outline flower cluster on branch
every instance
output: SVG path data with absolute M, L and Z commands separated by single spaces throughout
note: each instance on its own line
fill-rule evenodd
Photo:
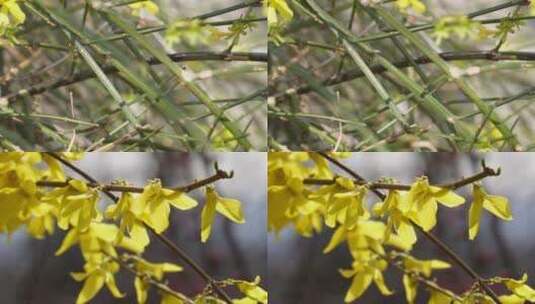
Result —
M 203 206 L 201 224 L 202 241 L 207 242 L 216 211 L 235 222 L 241 223 L 245 222 L 241 209 L 241 204 L 238 200 L 221 197 L 212 184 L 221 179 L 232 178 L 233 174 L 229 174 L 216 166 L 216 174 L 188 185 L 171 189 L 163 187 L 159 179 L 150 181 L 142 188 L 133 187 L 124 181 L 118 181 L 108 185 L 99 184 L 82 171 L 69 162 L 83 157 L 82 153 L 64 153 L 10 152 L 0 154 L 0 233 L 11 234 L 24 227 L 30 236 L 41 239 L 56 232 L 56 227 L 67 232 L 56 253 L 57 257 L 77 246 L 85 262 L 83 271 L 70 274 L 77 281 L 84 283 L 75 303 L 88 303 L 105 286 L 116 299 L 126 296 L 116 285 L 115 276 L 122 267 L 135 274 L 134 284 L 138 304 L 146 303 L 149 291 L 153 287 L 159 291 L 162 303 L 208 303 L 262 304 L 267 303 L 267 292 L 260 287 L 260 279 L 250 282 L 230 279 L 219 282 L 214 280 L 177 246 L 173 244 L 163 234 L 169 227 L 169 217 L 172 210 L 188 211 L 200 204 L 185 193 L 200 188 L 206 188 L 206 201 Z M 208 283 L 206 290 L 192 299 L 166 285 L 164 274 L 183 271 L 182 266 L 169 262 L 157 263 L 147 261 L 142 255 L 151 242 L 149 232 L 170 247 L 188 264 L 194 268 Z M 62 165 L 67 164 L 80 173 L 86 179 L 82 180 L 67 177 Z M 234 286 L 243 296 L 232 300 L 222 288 Z M 100 208 L 101 192 L 113 198 L 113 202 L 104 209 Z M 122 193 L 118 199 L 110 191 Z
M 378 182 L 367 182 L 353 170 L 342 163 L 340 159 L 347 157 L 349 153 L 297 152 L 271 152 L 269 156 L 268 174 L 269 178 L 268 229 L 276 234 L 291 225 L 302 237 L 311 237 L 327 228 L 333 230 L 331 239 L 323 251 L 325 255 L 345 243 L 353 259 L 350 268 L 340 270 L 342 276 L 352 281 L 344 300 L 349 303 L 361 297 L 373 283 L 385 297 L 393 293 L 385 281 L 383 273 L 391 266 L 402 271 L 402 279 L 407 303 L 414 303 L 421 285 L 429 294 L 428 303 L 523 303 L 535 301 L 535 290 L 526 284 L 527 275 L 520 280 L 501 278 L 483 279 L 447 246 L 430 233 L 436 225 L 439 206 L 454 208 L 466 204 L 466 199 L 455 192 L 458 188 L 472 186 L 473 196 L 468 215 L 468 237 L 471 241 L 477 236 L 482 209 L 503 220 L 512 220 L 512 215 L 507 197 L 488 194 L 480 182 L 487 177 L 500 175 L 500 171 L 487 167 L 484 163 L 482 171 L 464 179 L 443 185 L 432 185 L 426 176 L 416 178 L 411 185 L 398 185 L 394 179 L 386 178 Z M 451 260 L 475 279 L 474 286 L 463 294 L 457 294 L 438 285 L 433 279 L 433 272 L 452 267 L 450 263 L 436 259 L 424 260 L 415 256 L 412 249 L 419 240 L 419 233 L 434 242 Z M 508 294 L 497 296 L 489 285 L 501 284 L 508 290 Z M 372 192 L 381 199 L 378 203 L 368 204 L 368 197 Z M 341 176 L 331 167 L 330 162 L 351 177 Z M 387 190 L 387 194 L 382 193 L 383 188 Z

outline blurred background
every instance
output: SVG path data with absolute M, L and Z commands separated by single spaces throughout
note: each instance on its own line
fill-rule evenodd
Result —
M 532 234 L 532 221 L 535 214 L 533 178 L 535 174 L 535 154 L 525 153 L 455 154 L 446 153 L 354 153 L 352 157 L 343 161 L 367 180 L 374 180 L 384 177 L 394 177 L 402 183 L 412 183 L 415 177 L 427 175 L 432 183 L 442 183 L 457 180 L 481 171 L 480 161 L 484 159 L 491 168 L 501 167 L 503 173 L 499 176 L 486 178 L 483 183 L 488 193 L 506 196 L 510 201 L 514 220 L 507 222 L 500 220 L 485 211 L 482 212 L 480 232 L 474 241 L 468 241 L 467 215 L 471 200 L 471 187 L 466 187 L 457 192 L 467 198 L 467 204 L 457 208 L 439 207 L 438 225 L 431 231 L 447 244 L 484 277 L 505 276 L 519 278 L 524 272 L 530 276 L 529 284 L 535 284 L 535 267 L 533 260 L 535 249 L 535 239 Z M 286 228 L 278 239 L 272 234 L 268 234 L 268 259 L 270 299 L 273 304 L 309 304 L 342 303 L 351 281 L 344 278 L 338 273 L 338 268 L 351 268 L 351 258 L 345 245 L 327 255 L 321 254 L 331 237 L 332 229 L 325 229 L 321 234 L 309 239 L 297 236 L 291 228 Z M 356 303 L 406 303 L 399 270 L 390 267 L 385 273 L 386 284 L 396 292 L 388 297 L 381 296 L 373 284 Z M 471 287 L 473 282 L 467 274 L 454 265 L 451 269 L 435 271 L 439 285 L 460 293 Z M 421 259 L 440 259 L 450 262 L 447 257 L 420 234 L 419 239 L 412 252 L 415 257 Z M 427 294 L 421 287 L 416 303 L 427 303 Z M 377 202 L 376 198 L 370 195 L 370 202 Z M 498 294 L 506 291 L 497 289 Z
M 88 153 L 78 165 L 103 183 L 122 178 L 137 186 L 143 186 L 148 179 L 160 178 L 165 186 L 177 186 L 189 184 L 195 179 L 201 179 L 214 174 L 213 164 L 216 160 L 222 170 L 234 170 L 234 178 L 215 182 L 216 188 L 221 195 L 241 200 L 246 223 L 237 225 L 216 215 L 211 237 L 204 245 L 200 244 L 200 214 L 204 201 L 204 190 L 196 190 L 190 194 L 199 201 L 199 206 L 192 210 L 184 212 L 173 209 L 170 216 L 170 226 L 165 234 L 183 249 L 210 274 L 216 279 L 230 278 L 252 280 L 258 275 L 266 279 L 266 155 L 262 153 Z M 5 235 L 0 235 L 0 303 L 23 303 L 27 304 L 74 303 L 82 284 L 75 282 L 68 273 L 83 271 L 83 260 L 77 246 L 57 258 L 54 254 L 66 234 L 61 231 L 43 240 L 31 239 L 22 228 L 8 240 Z M 203 290 L 205 283 L 193 270 L 175 257 L 169 249 L 154 239 L 143 257 L 152 262 L 171 262 L 184 266 L 184 271 L 167 275 L 170 287 L 189 295 L 195 295 Z M 136 303 L 132 274 L 122 271 L 116 276 L 120 290 L 129 294 L 122 299 L 112 298 L 105 287 L 91 303 Z M 153 289 L 148 303 L 159 303 L 157 291 Z M 110 201 L 104 198 L 101 207 Z

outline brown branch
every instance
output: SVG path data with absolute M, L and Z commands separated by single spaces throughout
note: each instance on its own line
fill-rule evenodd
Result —
M 460 188 L 478 181 L 490 176 L 500 176 L 500 169 L 494 169 L 487 167 L 484 162 L 482 165 L 483 169 L 482 171 L 469 177 L 461 179 L 457 181 L 449 183 L 444 184 L 432 185 L 434 186 L 454 190 Z M 406 184 L 402 184 L 379 182 L 365 182 L 365 181 L 356 179 L 353 182 L 358 185 L 366 185 L 370 189 L 377 189 L 394 190 L 407 191 L 411 189 L 411 185 Z M 314 185 L 330 185 L 336 183 L 336 177 L 332 179 L 323 179 L 307 178 L 303 180 L 303 184 Z
M 184 192 L 190 192 L 196 189 L 201 188 L 205 186 L 215 182 L 221 179 L 225 179 L 232 178 L 233 174 L 231 172 L 230 174 L 224 171 L 219 169 L 216 164 L 216 173 L 206 178 L 192 183 L 187 185 L 171 188 L 174 190 Z M 97 188 L 103 191 L 117 192 L 121 192 L 142 193 L 145 188 L 139 187 L 118 185 L 114 184 L 100 184 L 96 182 L 90 182 L 86 184 L 92 188 Z M 51 188 L 65 187 L 69 185 L 69 181 L 48 181 L 44 180 L 36 182 L 36 185 L 42 187 L 53 187 Z
M 210 275 L 201 267 L 183 250 L 166 237 L 165 235 L 156 233 L 152 228 L 145 224 L 144 225 L 147 229 L 164 244 L 178 257 L 192 268 L 204 279 L 206 283 L 212 286 L 217 294 L 223 298 L 227 304 L 232 304 L 232 300 Z M 56 153 L 50 152 L 45 154 L 47 154 L 53 157 L 82 176 L 91 183 L 98 184 L 97 180 L 70 162 L 64 159 Z M 116 203 L 120 199 L 111 192 L 106 190 L 101 190 Z
M 267 53 L 258 53 L 234 52 L 230 53 L 224 52 L 182 52 L 168 55 L 171 60 L 175 62 L 198 61 L 240 61 L 263 62 L 267 62 Z M 47 91 L 66 86 L 89 79 L 96 77 L 92 70 L 85 70 L 75 74 L 68 78 L 60 79 L 52 83 L 45 85 L 39 85 L 25 89 L 0 97 L 0 101 L 2 99 L 9 101 L 16 99 L 17 97 L 38 95 Z M 117 68 L 111 65 L 104 65 L 102 68 L 103 72 L 107 74 L 117 73 L 118 72 Z M 158 65 L 162 63 L 155 58 L 150 58 L 145 61 L 150 65 Z
M 529 61 L 535 61 L 535 52 L 505 52 L 483 51 L 467 51 L 465 52 L 445 52 L 438 54 L 442 59 L 446 61 L 475 60 L 504 61 L 508 60 Z M 351 69 L 334 77 L 321 81 L 321 85 L 326 86 L 332 86 L 359 78 L 364 76 L 363 72 L 359 69 Z M 306 85 L 300 87 L 287 89 L 283 92 L 276 93 L 274 97 L 278 100 L 294 94 L 300 95 L 309 93 L 314 90 L 311 86 Z M 386 73 L 386 69 L 380 65 L 371 65 L 370 70 L 376 74 Z M 411 66 L 411 62 L 407 60 L 392 63 L 398 68 L 406 68 Z M 433 62 L 427 57 L 420 57 L 413 60 L 416 64 L 428 64 Z
M 467 273 L 472 279 L 476 280 L 479 285 L 496 303 L 501 304 L 501 303 L 498 297 L 490 287 L 486 284 L 484 279 L 467 264 L 463 260 L 459 255 L 458 255 L 443 242 L 431 233 L 422 229 L 421 227 L 417 225 L 411 220 L 412 225 L 432 242 L 444 253 Z M 366 182 L 367 181 L 354 171 L 345 165 L 324 152 L 317 152 L 322 156 L 356 179 L 362 182 Z M 386 195 L 376 189 L 371 189 L 380 199 L 385 200 Z M 455 183 L 451 184 L 455 186 Z

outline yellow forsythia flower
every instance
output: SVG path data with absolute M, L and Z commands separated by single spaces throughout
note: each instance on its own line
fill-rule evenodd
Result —
M 82 304 L 87 303 L 96 296 L 105 284 L 114 297 L 119 298 L 124 297 L 124 294 L 120 292 L 116 284 L 114 275 L 118 272 L 120 267 L 119 264 L 109 259 L 102 254 L 94 254 L 90 260 L 84 266 L 84 272 L 76 273 L 72 273 L 71 276 L 77 281 L 84 281 L 84 284 L 80 292 L 76 301 L 76 304 Z
M 407 198 L 411 205 L 409 213 L 412 220 L 423 229 L 427 231 L 431 230 L 436 224 L 436 215 L 438 206 L 438 202 L 449 208 L 458 206 L 464 203 L 464 198 L 458 195 L 451 190 L 429 185 L 427 177 L 420 178 L 412 185 Z
M 396 0 L 396 5 L 402 10 L 408 10 L 406 9 L 412 8 L 415 12 L 420 13 L 424 13 L 426 10 L 426 6 L 419 0 Z
M 518 280 L 507 278 L 502 279 L 504 285 L 513 293 L 510 295 L 500 296 L 500 301 L 504 304 L 512 304 L 525 303 L 526 301 L 533 302 L 535 301 L 535 289 L 526 284 L 528 279 L 528 275 L 524 273 L 521 279 Z
M 267 10 L 268 24 L 269 27 L 282 25 L 280 24 L 290 21 L 293 17 L 293 12 L 288 5 L 285 0 L 268 0 L 264 2 Z
M 132 14 L 135 16 L 139 16 L 141 11 L 144 10 L 148 12 L 153 15 L 156 15 L 159 11 L 159 7 L 152 1 L 146 0 L 148 1 L 142 1 L 130 4 L 129 5 L 129 6 L 132 10 Z
M 268 304 L 268 294 L 266 290 L 259 286 L 261 280 L 259 276 L 256 276 L 255 281 L 251 282 L 240 280 L 229 280 L 229 283 L 235 284 L 238 289 L 246 296 L 239 299 L 233 299 L 233 304 Z
M 183 267 L 170 263 L 151 263 L 145 260 L 140 257 L 132 256 L 135 261 L 134 265 L 136 269 L 137 273 L 142 274 L 137 276 L 136 276 L 134 284 L 135 285 L 136 295 L 139 304 L 143 304 L 146 303 L 148 296 L 148 292 L 150 285 L 148 281 L 143 278 L 152 278 L 159 281 L 163 279 L 165 273 L 170 272 L 178 272 L 182 271 Z
M 426 278 L 430 277 L 434 269 L 446 269 L 451 267 L 451 265 L 447 263 L 440 260 L 420 260 L 410 256 L 404 257 L 403 265 L 406 271 L 415 274 L 421 275 Z M 407 274 L 403 274 L 403 280 L 402 278 L 405 291 L 407 303 L 414 303 L 417 295 L 418 284 L 418 280 Z
M 211 229 L 215 216 L 216 211 L 233 221 L 240 224 L 245 222 L 241 208 L 241 202 L 237 200 L 228 198 L 220 197 L 213 187 L 208 186 L 206 189 L 206 201 L 201 214 L 201 241 L 204 242 L 208 239 L 211 233 Z
M 197 19 L 191 20 L 178 20 L 169 25 L 165 33 L 165 39 L 168 44 L 172 45 L 177 43 L 184 42 L 194 46 L 202 44 L 209 44 L 218 40 L 218 37 L 222 37 L 222 32 L 209 25 L 203 24 L 201 20 Z
M 138 218 L 144 222 L 153 229 L 157 233 L 161 233 L 167 229 L 169 224 L 170 205 L 181 210 L 188 210 L 197 206 L 197 202 L 182 192 L 164 188 L 162 186 L 160 180 L 154 180 L 144 187 L 144 190 L 140 197 L 129 207 L 131 212 Z
M 0 33 L 3 34 L 6 29 L 19 25 L 25 21 L 25 13 L 21 10 L 19 5 L 16 0 L 0 0 Z
M 473 200 L 469 212 L 469 239 L 473 240 L 476 236 L 479 230 L 481 212 L 483 208 L 487 210 L 496 216 L 504 220 L 508 221 L 512 220 L 512 215 L 509 204 L 508 199 L 502 196 L 488 195 L 480 185 L 474 183 L 473 188 Z

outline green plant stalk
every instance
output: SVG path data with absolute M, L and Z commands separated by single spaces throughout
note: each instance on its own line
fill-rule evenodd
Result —
M 448 63 L 444 60 L 435 52 L 424 43 L 421 39 L 411 32 L 398 21 L 383 8 L 378 6 L 374 7 L 374 9 L 383 20 L 391 27 L 398 31 L 439 67 L 442 72 L 452 79 L 461 90 L 484 115 L 489 117 L 489 121 L 499 130 L 513 149 L 519 149 L 519 143 L 515 136 L 507 126 L 495 112 L 494 114 L 494 109 L 480 98 L 472 87 L 463 79 L 459 77 L 453 77 L 450 70 Z
M 123 63 L 114 56 L 108 56 L 111 65 L 115 67 L 119 71 L 119 75 L 128 83 L 139 91 L 142 91 L 154 101 L 157 108 L 164 116 L 167 121 L 179 135 L 183 130 L 190 136 L 195 133 L 194 127 L 198 128 L 196 123 L 187 124 L 179 130 L 177 125 L 182 127 L 181 120 L 186 118 L 184 114 L 176 110 L 172 103 L 161 96 L 156 89 L 152 88 L 150 84 L 141 80 L 139 75 L 133 72 Z M 37 14 L 48 23 L 59 26 L 67 30 L 72 34 L 85 40 L 89 40 L 88 34 L 79 30 L 66 19 L 65 17 L 55 13 L 43 5 L 40 0 L 35 0 L 37 1 L 24 3 L 28 8 Z M 116 50 L 106 46 L 95 43 L 92 47 L 101 54 L 117 54 Z
M 346 39 L 342 39 L 344 46 L 353 60 L 362 71 L 371 84 L 375 89 L 377 93 L 383 101 L 388 107 L 393 116 L 407 129 L 409 125 L 397 108 L 395 104 L 392 102 L 393 100 L 381 83 L 375 76 L 369 67 L 362 58 L 358 52 Z
M 136 130 L 139 126 L 139 124 L 133 113 L 128 109 L 128 106 L 118 91 L 108 77 L 104 73 L 100 67 L 84 46 L 81 45 L 77 39 L 74 39 L 74 43 L 76 48 L 78 52 L 94 72 L 97 77 L 120 108 L 124 115 L 127 119 L 133 126 Z M 70 33 L 65 31 L 66 36 L 70 36 Z
M 355 42 L 358 38 L 351 32 L 341 25 L 325 11 L 313 0 L 305 0 L 308 4 L 318 15 L 323 21 L 333 26 L 340 33 L 347 37 L 348 41 L 354 43 L 375 59 L 379 65 L 383 66 L 385 70 L 390 72 L 414 94 L 414 98 L 433 120 L 439 128 L 446 136 L 451 137 L 452 132 L 455 136 L 455 140 L 465 144 L 470 142 L 471 135 L 468 130 L 461 126 L 456 127 L 452 124 L 455 120 L 456 116 L 452 113 L 442 104 L 432 96 L 425 94 L 425 89 L 413 80 L 408 77 L 400 70 L 377 52 L 371 49 L 364 44 Z
M 185 78 L 180 67 L 173 62 L 164 51 L 153 46 L 140 34 L 131 26 L 119 18 L 114 12 L 108 11 L 101 11 L 102 14 L 112 21 L 127 34 L 128 34 L 148 52 L 156 58 L 170 70 L 191 93 L 199 99 L 221 122 L 228 131 L 231 132 L 238 142 L 245 150 L 251 150 L 251 145 L 248 139 L 244 137 L 237 125 L 213 102 L 206 92 L 193 82 Z

